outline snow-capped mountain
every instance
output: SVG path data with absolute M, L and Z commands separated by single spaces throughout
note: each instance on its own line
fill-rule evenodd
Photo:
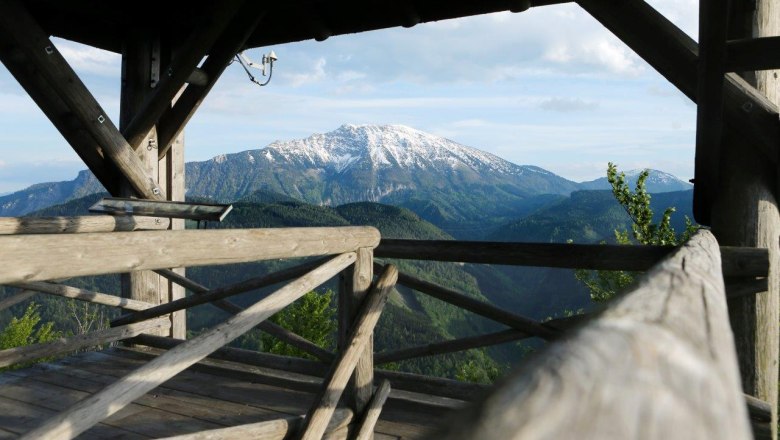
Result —
M 219 156 L 209 161 L 192 163 L 187 167 L 188 195 L 232 199 L 261 189 L 281 193 L 310 203 L 332 205 L 358 201 L 381 201 L 406 199 L 413 196 L 426 197 L 432 193 L 463 194 L 476 191 L 501 192 L 521 198 L 543 194 L 567 194 L 576 189 L 576 184 L 537 167 L 516 165 L 491 154 L 407 127 L 395 125 L 345 125 L 333 131 L 293 141 L 275 142 L 263 149 Z
M 647 191 L 651 193 L 659 193 L 679 191 L 684 191 L 693 189 L 693 184 L 680 179 L 673 175 L 659 170 L 650 169 L 648 177 L 645 183 Z M 590 181 L 580 183 L 582 189 L 610 189 L 611 187 L 606 177 Z M 625 171 L 626 181 L 631 189 L 635 187 L 639 174 L 645 170 L 639 169 Z

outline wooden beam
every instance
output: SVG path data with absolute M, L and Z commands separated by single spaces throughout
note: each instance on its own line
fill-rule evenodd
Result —
M 74 116 L 75 122 L 93 137 L 102 149 L 104 156 L 108 157 L 116 167 L 129 182 L 137 193 L 144 198 L 160 200 L 164 199 L 164 192 L 149 174 L 141 161 L 102 108 L 33 18 L 18 0 L 6 0 L 0 3 L 0 41 L 17 46 L 23 53 L 27 59 L 46 79 L 48 87 L 54 90 Z
M 257 328 L 266 333 L 321 360 L 329 362 L 334 358 L 333 354 L 301 336 L 270 321 L 264 321 L 259 324 Z M 213 291 L 193 281 L 181 276 L 170 270 L 157 270 L 156 272 L 170 280 L 183 286 L 197 294 L 203 295 Z M 298 277 L 308 271 L 302 271 L 298 270 L 307 267 L 310 269 L 327 261 L 323 259 L 301 266 L 284 270 L 281 278 L 276 278 L 284 281 Z M 233 315 L 241 312 L 245 309 L 225 299 L 219 299 L 211 302 L 212 305 Z M 278 271 L 276 275 L 282 274 Z
M 278 290 L 239 314 L 156 358 L 100 391 L 74 405 L 23 436 L 24 439 L 71 439 L 120 410 L 133 401 L 226 344 L 230 342 L 316 287 L 323 283 L 354 262 L 356 257 L 354 251 L 336 257 L 319 268 Z
M 726 49 L 726 53 L 725 70 L 732 72 L 750 71 L 763 70 L 780 69 L 780 37 L 776 36 L 769 36 L 758 38 L 750 38 L 728 41 Z
M 363 418 L 359 426 L 359 430 L 355 436 L 355 440 L 369 440 L 373 439 L 374 428 L 380 416 L 383 406 L 389 395 L 391 390 L 390 382 L 386 380 L 382 380 L 371 400 Z
M 383 364 L 428 356 L 432 356 L 457 352 L 500 344 L 535 337 L 532 334 L 514 329 L 510 329 L 488 334 L 463 338 L 390 351 L 381 352 L 374 355 L 374 364 Z M 589 318 L 581 315 L 568 318 L 555 319 L 545 322 L 546 325 L 559 329 L 573 327 Z
M 212 221 L 222 222 L 232 209 L 232 204 L 216 204 L 194 203 L 179 201 L 152 201 L 128 198 L 121 198 L 107 197 L 98 201 L 89 208 L 89 212 L 121 216 L 147 216 Z
M 644 246 L 568 244 L 548 243 L 518 243 L 440 240 L 413 240 L 383 239 L 375 251 L 375 256 L 379 258 L 390 258 L 492 264 L 570 268 L 600 270 L 646 271 L 674 250 L 671 246 Z M 769 269 L 768 250 L 745 247 L 722 246 L 721 250 L 724 276 L 766 276 Z
M 316 256 L 348 252 L 361 247 L 374 247 L 379 241 L 379 231 L 370 227 L 338 227 L 334 228 L 301 228 L 209 230 L 155 231 L 76 234 L 61 236 L 44 235 L 0 236 L 0 284 L 55 279 L 60 278 L 166 268 L 238 263 L 271 259 Z
M 359 312 L 367 298 L 371 287 L 374 274 L 373 253 L 372 248 L 360 248 L 358 252 L 358 256 L 350 277 L 351 285 L 347 286 L 346 297 L 339 300 L 340 307 L 339 312 L 340 316 L 339 323 L 347 326 L 339 333 L 347 336 L 344 340 L 339 341 L 339 351 L 345 350 L 349 344 L 349 336 L 354 328 Z M 373 333 L 368 339 L 366 346 L 355 367 L 354 372 L 349 382 L 347 402 L 358 415 L 363 413 L 373 393 L 374 372 L 373 357 Z
M 23 290 L 15 294 L 9 296 L 0 300 L 0 311 L 5 310 L 15 305 L 25 301 L 33 297 L 37 292 L 29 290 Z
M 680 29 L 642 0 L 623 0 L 619 2 L 608 0 L 577 0 L 578 4 L 612 32 L 687 96 L 696 103 L 697 82 L 698 45 Z M 780 125 L 778 121 L 778 107 L 737 75 L 727 73 L 724 88 L 724 104 L 725 120 L 729 130 L 735 130 L 774 163 L 778 161 L 778 146 L 780 142 Z
M 159 439 L 157 440 L 227 440 L 242 439 L 265 440 L 283 440 L 288 439 L 297 432 L 303 420 L 303 416 L 286 416 L 279 419 L 204 431 Z M 324 433 L 323 438 L 330 438 L 329 435 L 346 428 L 353 419 L 353 413 L 350 409 L 342 408 L 336 410 Z
M 307 414 L 298 438 L 302 440 L 317 440 L 321 439 L 345 388 L 371 339 L 375 325 L 378 321 L 384 306 L 398 278 L 398 272 L 395 266 L 388 265 L 378 279 L 375 287 L 368 292 L 356 317 L 348 339 L 349 343 L 340 351 L 337 359 L 325 379 L 323 387 L 314 400 L 314 404 Z
M 431 438 L 445 439 L 506 438 L 541 439 L 574 438 L 623 439 L 627 438 L 684 439 L 726 438 L 735 440 L 752 438 L 744 398 L 741 392 L 733 338 L 727 322 L 727 309 L 717 243 L 710 232 L 702 230 L 672 255 L 646 274 L 634 290 L 612 303 L 605 312 L 565 340 L 553 343 L 498 383 L 489 394 L 468 411 L 460 413 Z
M 122 217 L 104 216 L 96 216 L 31 217 L 0 217 L 0 235 L 23 234 L 50 234 L 73 233 L 110 232 L 148 230 L 166 230 L 170 224 L 170 220 L 166 218 L 123 216 Z
M 461 293 L 415 277 L 404 273 L 399 273 L 398 283 L 440 300 L 524 332 L 547 339 L 554 339 L 560 336 L 560 331 L 553 327 L 529 319 L 484 302 L 473 299 Z M 377 270 L 381 270 L 382 266 L 377 263 Z
M 729 299 L 745 296 L 753 296 L 767 291 L 769 287 L 768 278 L 759 278 L 757 279 L 750 279 L 744 280 L 740 279 L 736 280 L 726 280 L 726 294 Z
M 38 106 L 108 192 L 119 195 L 118 181 L 113 174 L 112 164 L 105 158 L 102 150 L 95 140 L 77 123 L 71 111 L 54 90 L 49 87 L 48 82 L 41 72 L 30 63 L 20 49 L 14 45 L 8 46 L 6 42 L 0 41 L 0 60 Z
M 159 118 L 158 133 L 158 145 L 160 158 L 166 154 L 173 140 L 179 135 L 237 52 L 243 49 L 247 40 L 257 27 L 265 15 L 264 11 L 267 6 L 264 2 L 246 1 L 209 52 L 209 56 L 200 67 L 208 79 L 207 85 L 203 86 L 189 85 L 178 99 L 175 105 L 163 113 Z
M 130 299 L 108 294 L 101 293 L 64 285 L 44 282 L 28 282 L 24 283 L 17 283 L 11 284 L 13 287 L 60 296 L 86 302 L 121 308 L 125 310 L 143 310 L 153 307 L 153 304 Z
M 0 350 L 0 368 L 11 366 L 44 358 L 68 354 L 86 348 L 131 338 L 148 331 L 165 329 L 170 327 L 170 323 L 165 317 L 125 326 L 95 331 L 90 333 L 61 338 L 48 342 Z
M 711 224 L 710 212 L 717 190 L 720 162 L 720 152 L 723 134 L 724 82 L 727 32 L 728 28 L 729 1 L 699 0 L 699 54 L 697 92 L 697 122 L 693 206 L 694 217 L 704 224 Z
M 201 12 L 205 22 L 194 28 L 193 34 L 186 39 L 183 47 L 178 50 L 170 65 L 155 86 L 153 93 L 148 94 L 132 119 L 122 131 L 130 145 L 136 150 L 141 147 L 148 133 L 157 123 L 161 115 L 171 107 L 171 103 L 217 39 L 222 34 L 229 22 L 235 15 L 244 0 L 232 0 L 225 2 L 215 3 Z

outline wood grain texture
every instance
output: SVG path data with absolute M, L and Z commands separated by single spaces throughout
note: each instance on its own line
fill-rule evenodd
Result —
M 390 381 L 382 380 L 379 386 L 375 392 L 365 412 L 363 419 L 360 424 L 358 431 L 355 436 L 355 440 L 369 440 L 373 437 L 374 429 L 379 418 L 383 407 L 390 393 L 391 389 Z
M 57 339 L 50 342 L 0 350 L 0 368 L 6 367 L 43 358 L 68 354 L 84 348 L 107 344 L 116 341 L 128 339 L 145 332 L 170 328 L 170 323 L 166 318 L 158 319 L 136 323 L 125 326 L 96 331 L 90 333 Z
M 164 218 L 124 216 L 120 217 L 89 215 L 91 216 L 55 217 L 0 217 L 0 235 L 25 234 L 48 234 L 71 233 L 111 232 L 149 230 L 163 230 L 168 229 L 171 220 Z
M 23 439 L 70 439 L 120 410 L 137 398 L 145 394 L 180 372 L 236 338 L 332 277 L 355 261 L 356 253 L 347 253 L 338 256 L 305 276 L 287 285 L 235 316 L 160 356 L 122 378 L 118 381 L 54 417 L 38 428 L 26 434 Z
M 134 311 L 143 310 L 153 307 L 153 304 L 149 303 L 121 297 L 59 284 L 43 282 L 14 283 L 12 286 L 37 292 L 41 292 L 92 303 L 106 305 Z
M 733 337 L 728 325 L 726 302 L 717 243 L 709 231 L 699 231 L 690 241 L 643 277 L 636 288 L 612 303 L 605 312 L 569 337 L 549 344 L 541 353 L 498 383 L 489 395 L 469 410 L 458 414 L 432 438 L 450 439 L 501 438 L 530 440 L 572 438 L 605 439 L 747 439 L 751 438 L 745 402 L 740 389 Z
M 203 431 L 196 433 L 165 438 L 159 440 L 226 440 L 241 439 L 270 440 L 285 440 L 298 430 L 304 416 L 288 416 L 277 420 L 248 424 L 213 430 Z M 345 427 L 352 421 L 353 415 L 352 411 L 348 409 L 338 409 L 334 414 L 324 434 L 323 439 L 332 438 L 330 434 Z
M 398 276 L 398 272 L 395 266 L 388 265 L 381 274 L 375 285 L 366 296 L 357 315 L 348 339 L 348 344 L 340 351 L 336 360 L 327 375 L 323 385 L 307 415 L 298 438 L 302 440 L 317 440 L 321 438 L 344 390 L 373 335 L 373 331 L 391 291 L 394 287 Z
M 270 259 L 326 255 L 352 251 L 361 247 L 374 247 L 379 241 L 379 231 L 370 227 L 340 227 L 336 228 L 290 228 L 268 229 L 155 231 L 76 234 L 56 237 L 49 235 L 0 236 L 0 285 L 14 282 L 35 281 L 77 276 L 127 272 L 138 270 L 237 263 Z
M 364 351 L 358 360 L 349 383 L 349 389 L 351 394 L 348 398 L 356 414 L 362 414 L 372 396 L 374 376 L 373 349 L 373 331 L 368 337 Z M 362 248 L 358 250 L 358 255 L 351 278 L 352 283 L 349 295 L 351 324 L 348 331 L 347 342 L 355 324 L 358 314 L 367 298 L 373 279 L 374 270 L 373 261 L 373 250 L 369 248 Z

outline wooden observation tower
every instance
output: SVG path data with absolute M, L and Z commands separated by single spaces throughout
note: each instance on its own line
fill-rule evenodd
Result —
M 710 227 L 679 248 L 385 240 L 371 227 L 225 230 L 184 230 L 183 214 L 174 208 L 155 217 L 0 218 L 0 284 L 24 289 L 0 302 L 3 309 L 38 292 L 122 308 L 125 313 L 111 328 L 50 343 L 0 351 L 0 367 L 119 340 L 130 340 L 133 346 L 74 355 L 58 361 L 0 375 L 0 438 L 276 438 L 625 439 L 716 439 L 777 438 L 780 214 L 777 206 L 780 139 L 778 69 L 780 65 L 780 0 L 701 0 L 698 44 L 643 0 L 577 0 L 578 4 L 698 105 L 694 200 L 696 221 Z M 184 201 L 184 128 L 230 61 L 244 49 L 468 16 L 566 3 L 560 0 L 228 0 L 198 3 L 188 1 L 0 0 L 0 59 L 112 196 L 148 201 Z M 598 269 L 647 271 L 643 282 L 597 315 L 542 323 L 403 273 L 376 258 L 385 258 Z M 371 333 L 396 282 L 506 326 L 504 331 L 375 354 Z M 533 337 L 549 341 L 543 353 L 490 388 L 381 369 L 385 363 L 493 345 Z M 266 319 L 332 277 L 340 277 L 338 351 L 329 352 Z M 52 35 L 123 54 L 120 121 L 113 122 L 51 42 Z M 185 267 L 303 257 L 321 259 L 229 286 L 206 287 L 186 278 Z M 225 347 L 231 340 L 256 327 L 306 352 L 317 360 L 304 360 Z M 206 302 L 222 308 L 234 317 L 186 341 L 185 309 Z M 123 273 L 122 296 L 78 289 L 56 281 L 77 276 Z M 273 284 L 281 287 L 245 310 L 228 299 L 233 295 Z

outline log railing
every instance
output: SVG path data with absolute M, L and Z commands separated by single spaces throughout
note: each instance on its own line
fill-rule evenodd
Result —
M 134 400 L 191 365 L 216 352 L 227 350 L 224 346 L 251 329 L 256 327 L 326 362 L 336 359 L 337 380 L 323 390 L 325 402 L 337 401 L 346 380 L 353 376 L 352 401 L 366 402 L 334 418 L 335 405 L 316 405 L 311 411 L 317 414 L 301 424 L 300 419 L 280 420 L 274 427 L 286 426 L 291 431 L 320 433 L 342 429 L 351 419 L 354 410 L 370 425 L 373 415 L 362 416 L 373 397 L 373 351 L 370 344 L 372 331 L 397 275 L 391 265 L 372 290 L 372 251 L 379 242 L 379 231 L 369 227 L 178 231 L 110 232 L 83 232 L 91 229 L 103 231 L 107 226 L 102 221 L 70 223 L 90 226 L 63 228 L 69 234 L 0 234 L 0 283 L 22 289 L 8 304 L 29 298 L 33 291 L 124 309 L 128 313 L 115 320 L 110 328 L 40 344 L 0 351 L 0 368 L 120 340 L 142 337 L 148 332 L 170 328 L 170 313 L 208 302 L 234 315 L 226 321 L 190 340 L 184 341 L 112 384 L 27 433 L 23 438 L 72 438 L 115 413 Z M 351 266 L 350 273 L 364 291 L 357 298 L 354 325 L 350 325 L 345 347 L 338 354 L 330 353 L 296 334 L 267 321 L 270 316 Z M 193 291 L 196 295 L 159 305 L 155 305 L 60 284 L 62 278 L 141 270 L 153 270 Z M 175 273 L 169 268 L 211 265 L 316 256 L 326 257 L 274 273 L 253 278 L 225 287 L 210 289 Z M 231 296 L 282 283 L 280 287 L 245 309 L 227 300 Z M 48 233 L 62 223 L 59 218 L 32 225 Z M 238 432 L 265 432 L 271 425 L 241 427 Z M 362 363 L 370 367 L 359 376 L 355 367 Z M 30 232 L 30 223 L 15 232 Z M 349 316 L 350 310 L 341 310 L 343 316 Z M 378 394 L 372 403 L 385 398 Z
M 285 386 L 320 392 L 307 418 L 279 421 L 288 434 L 313 439 L 347 424 L 335 407 L 345 389 L 352 415 L 364 426 L 348 428 L 366 437 L 391 387 L 380 382 L 388 379 L 394 389 L 471 401 L 488 391 L 486 386 L 378 369 L 373 365 L 456 352 L 535 337 L 552 342 L 544 353 L 568 353 L 562 358 L 554 357 L 566 372 L 577 369 L 564 358 L 592 356 L 580 350 L 569 352 L 572 339 L 598 328 L 596 340 L 611 331 L 622 343 L 638 337 L 633 330 L 620 327 L 635 325 L 675 347 L 674 355 L 704 367 L 713 360 L 701 357 L 705 346 L 721 364 L 705 367 L 705 385 L 728 402 L 733 432 L 739 438 L 744 408 L 750 407 L 754 430 L 769 423 L 760 402 L 732 395 L 729 358 L 733 356 L 719 303 L 727 296 L 756 294 L 766 287 L 767 250 L 719 247 L 710 234 L 703 230 L 684 248 L 501 243 L 385 240 L 377 247 L 379 236 L 374 228 L 288 228 L 268 230 L 151 231 L 48 235 L 0 235 L 0 283 L 24 290 L 0 302 L 0 306 L 26 300 L 35 291 L 120 308 L 127 313 L 112 322 L 112 328 L 29 347 L 0 351 L 0 367 L 124 339 L 168 350 L 123 379 L 78 404 L 28 434 L 26 438 L 72 438 L 192 364 L 208 356 L 325 378 L 321 387 L 286 379 Z M 636 271 L 652 269 L 639 289 L 597 316 L 578 316 L 540 322 L 399 271 L 392 266 L 373 261 L 372 257 Z M 506 330 L 377 353 L 373 352 L 372 333 L 389 293 L 395 282 L 506 326 Z M 342 289 L 339 296 L 339 345 L 334 354 L 265 319 L 340 272 Z M 156 306 L 61 284 L 66 277 L 139 270 L 152 270 L 195 293 L 189 297 Z M 179 275 L 169 268 L 315 256 L 327 257 L 223 287 L 209 288 Z M 207 302 L 234 316 L 188 342 L 147 333 L 171 325 L 165 316 Z M 313 356 L 316 360 L 295 359 L 227 347 L 228 342 L 255 327 Z M 601 378 L 606 393 L 613 379 L 622 387 L 637 386 L 630 369 L 614 369 L 603 361 L 586 374 L 615 373 L 614 378 Z M 666 381 L 695 380 L 660 348 L 651 348 L 654 363 L 659 355 L 665 363 L 649 368 L 673 375 Z M 245 309 L 228 300 L 233 295 L 282 283 L 288 283 Z M 554 398 L 584 402 L 576 385 L 572 395 L 535 397 L 539 382 L 522 399 L 538 399 L 551 408 Z M 513 375 L 492 392 L 515 405 L 526 405 L 501 394 L 527 380 Z M 591 343 L 594 357 L 622 363 L 613 347 Z M 542 374 L 563 380 L 563 388 L 569 393 L 563 369 Z M 271 425 L 237 427 L 235 433 L 269 429 Z M 701 402 L 683 399 L 684 411 L 694 411 Z M 695 423 L 702 423 L 715 413 L 694 414 Z M 489 398 L 480 412 L 492 418 Z M 646 310 L 629 305 L 639 295 Z M 715 334 L 699 339 L 702 325 Z M 631 349 L 644 361 L 643 346 Z M 635 414 L 619 415 L 630 425 Z M 529 419 L 522 417 L 523 422 L 511 429 L 522 430 Z M 596 423 L 593 437 L 600 437 L 600 422 Z M 583 327 L 572 338 L 570 328 Z M 665 300 L 659 307 L 652 294 Z M 729 275 L 729 283 L 724 286 L 722 275 Z M 562 414 L 574 410 L 563 404 Z M 481 437 L 488 434 L 474 431 L 470 435 Z M 382 275 L 372 283 L 374 270 Z M 595 420 L 587 409 L 584 419 Z M 106 226 L 97 222 L 95 228 L 102 231 Z M 701 286 L 697 294 L 687 292 Z M 580 416 L 567 413 L 560 418 Z M 43 223 L 36 226 L 52 231 Z

